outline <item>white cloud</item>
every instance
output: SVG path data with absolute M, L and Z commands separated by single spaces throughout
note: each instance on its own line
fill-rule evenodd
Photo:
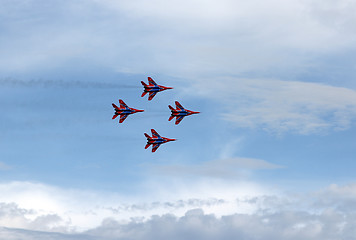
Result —
M 21 0 L 14 4 L 3 4 L 5 37 L 1 48 L 2 56 L 0 62 L 4 71 L 27 71 L 38 69 L 56 68 L 70 62 L 72 66 L 77 61 L 103 66 L 122 72 L 139 73 L 155 72 L 173 76 L 205 76 L 209 74 L 227 75 L 251 72 L 268 72 L 282 70 L 301 71 L 313 64 L 311 60 L 320 55 L 355 49 L 354 13 L 355 5 L 346 0 L 336 3 L 320 1 L 307 1 L 291 0 L 287 1 L 271 0 L 261 2 L 257 0 L 249 1 L 216 0 L 172 1 L 128 1 L 98 0 L 69 2 L 55 1 L 49 5 L 44 1 L 31 1 L 24 5 Z
M 176 176 L 183 177 L 181 176 L 200 177 L 227 178 L 240 179 L 251 173 L 251 170 L 266 169 L 273 169 L 282 168 L 282 166 L 270 163 L 264 160 L 259 159 L 245 158 L 236 158 L 229 158 L 210 161 L 205 162 L 200 164 L 188 165 L 173 165 L 155 166 L 151 166 L 156 173 L 161 174 L 172 176 Z
M 202 210 L 196 209 L 187 212 L 185 216 L 178 218 L 171 215 L 153 216 L 148 222 L 133 222 L 127 225 L 123 225 L 111 220 L 104 221 L 102 226 L 88 232 L 90 234 L 107 237 L 112 236 L 116 236 L 122 239 L 209 239 L 326 239 L 337 239 L 351 236 L 355 232 L 349 228 L 355 225 L 353 222 L 344 223 L 343 214 L 333 211 L 326 211 L 320 214 L 311 214 L 307 212 L 291 211 L 283 211 L 271 214 L 267 213 L 263 214 L 236 214 L 225 216 L 219 219 L 213 215 L 205 214 Z
M 149 180 L 142 186 L 137 195 L 122 195 L 118 193 L 71 189 L 64 189 L 38 183 L 24 182 L 13 182 L 0 184 L 0 192 L 7 193 L 0 195 L 0 226 L 36 230 L 70 232 L 74 230 L 81 231 L 98 226 L 103 219 L 112 217 L 119 221 L 128 221 L 132 218 L 147 219 L 152 215 L 169 213 L 178 216 L 182 216 L 188 210 L 192 208 L 201 208 L 210 213 L 221 215 L 233 210 L 243 213 L 251 211 L 254 207 L 247 203 L 236 205 L 235 198 L 251 195 L 255 196 L 267 193 L 269 190 L 252 183 L 227 183 L 222 181 L 196 182 L 190 183 L 190 187 L 186 188 L 186 183 L 182 182 L 168 181 L 162 182 Z M 175 189 L 173 193 L 166 189 Z
M 15 228 L 21 228 L 34 230 L 47 231 L 68 231 L 70 226 L 63 227 L 64 224 L 66 224 L 58 215 L 54 214 L 44 214 L 40 215 L 34 210 L 30 208 L 20 208 L 17 204 L 13 203 L 0 203 L 0 226 L 5 226 Z M 35 215 L 39 215 L 32 219 L 30 218 Z
M 329 187 L 318 192 L 316 194 L 318 197 L 319 195 L 318 200 L 315 204 L 319 206 L 328 207 L 332 206 L 333 207 L 338 210 L 344 212 L 355 212 L 356 206 L 356 184 L 350 184 L 342 186 L 339 186 L 335 184 L 333 184 L 329 186 Z
M 140 217 L 132 218 L 124 222 L 116 217 L 120 214 L 113 214 L 105 218 L 96 226 L 80 232 L 74 231 L 68 231 L 57 229 L 58 232 L 48 232 L 48 230 L 34 231 L 37 226 L 44 226 L 60 220 L 57 216 L 45 216 L 33 221 L 25 220 L 28 224 L 32 224 L 29 230 L 10 228 L 0 228 L 0 238 L 5 239 L 21 239 L 25 240 L 42 239 L 62 240 L 67 239 L 101 239 L 105 240 L 116 239 L 153 239 L 157 240 L 164 239 L 238 239 L 286 239 L 290 240 L 305 239 L 319 240 L 324 239 L 354 239 L 356 226 L 356 215 L 355 208 L 339 208 L 334 204 L 343 205 L 348 205 L 351 199 L 355 202 L 355 184 L 340 186 L 332 185 L 322 190 L 309 193 L 282 195 L 269 195 L 249 196 L 235 199 L 235 205 L 247 204 L 253 206 L 253 210 L 248 212 L 237 212 L 233 210 L 220 216 L 209 212 L 199 207 L 200 203 L 180 215 L 169 213 L 152 214 L 149 218 Z M 10 217 L 24 219 L 24 215 L 30 212 L 13 204 L 0 204 L 0 220 L 5 216 Z M 335 201 L 323 201 L 326 199 L 334 199 Z M 150 208 L 156 208 L 152 205 L 146 206 Z
M 327 26 L 342 34 L 346 32 L 355 36 L 356 30 L 355 26 L 351 23 L 356 21 L 356 17 L 353 13 L 356 9 L 356 3 L 351 0 L 342 0 L 338 1 L 326 0 L 317 0 L 315 1 L 304 1 L 310 6 L 309 8 L 310 14 L 315 17 L 313 18 L 317 21 L 322 25 Z
M 333 24 L 328 24 L 328 17 L 316 14 L 317 10 L 324 8 L 325 4 L 320 2 L 292 0 L 288 1 L 271 0 L 265 1 L 233 1 L 229 0 L 219 1 L 212 0 L 206 1 L 167 1 L 158 0 L 153 2 L 141 1 L 119 1 L 106 0 L 103 4 L 121 14 L 128 14 L 128 18 L 134 21 L 138 26 L 155 34 L 140 35 L 142 41 L 135 39 L 135 46 L 141 49 L 142 45 L 148 45 L 152 63 L 160 66 L 159 71 L 178 76 L 197 75 L 201 77 L 209 74 L 236 74 L 248 72 L 269 72 L 283 69 L 294 72 L 303 71 L 312 64 L 311 60 L 320 54 L 333 53 L 347 49 L 355 49 L 354 41 L 356 36 L 354 31 L 340 31 L 338 27 Z M 338 8 L 340 17 L 345 15 L 344 20 L 348 25 L 353 26 L 353 11 L 348 8 Z M 146 71 L 146 65 L 142 70 Z M 135 64 L 136 69 L 140 67 Z
M 261 128 L 275 133 L 292 132 L 303 134 L 309 134 L 319 132 L 334 130 L 342 130 L 351 127 L 356 117 L 356 91 L 350 89 L 314 83 L 265 79 L 222 78 L 218 80 L 212 80 L 196 81 L 195 93 L 199 93 L 203 96 L 217 100 L 224 104 L 226 113 L 221 113 L 223 118 L 234 123 L 239 127 Z

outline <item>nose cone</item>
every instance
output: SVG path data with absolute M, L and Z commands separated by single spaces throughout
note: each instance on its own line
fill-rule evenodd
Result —
M 172 89 L 174 88 L 171 87 L 164 87 L 165 90 Z
M 167 139 L 167 141 L 176 141 L 178 139 Z
M 144 110 L 137 110 L 137 112 L 144 112 Z

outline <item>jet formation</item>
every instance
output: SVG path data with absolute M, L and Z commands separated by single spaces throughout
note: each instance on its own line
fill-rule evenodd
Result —
M 137 109 L 128 107 L 122 99 L 119 99 L 120 108 L 113 103 L 111 104 L 114 108 L 115 112 L 112 118 L 113 119 L 120 116 L 119 123 L 123 123 L 127 116 L 139 112 L 144 112 L 144 110 Z M 176 118 L 175 124 L 178 125 L 182 121 L 184 117 L 194 114 L 198 114 L 199 112 L 193 111 L 186 109 L 177 101 L 175 101 L 176 109 L 169 105 L 168 106 L 171 111 L 171 115 L 167 121 L 171 121 L 175 116 Z M 174 89 L 171 87 L 167 87 L 160 85 L 156 84 L 156 82 L 150 77 L 148 77 L 149 84 L 147 84 L 142 81 L 141 82 L 144 88 L 144 90 L 141 97 L 144 97 L 148 92 L 149 94 L 148 100 L 151 101 L 157 93 L 169 89 Z M 161 144 L 172 141 L 174 141 L 177 139 L 172 139 L 160 136 L 154 129 L 151 129 L 152 137 L 145 133 L 144 134 L 147 139 L 147 143 L 145 149 L 152 145 L 152 152 L 154 152 L 158 149 Z

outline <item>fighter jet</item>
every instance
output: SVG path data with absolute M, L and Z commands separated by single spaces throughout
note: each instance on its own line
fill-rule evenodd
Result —
M 171 121 L 175 116 L 176 118 L 175 124 L 177 125 L 182 121 L 185 116 L 190 116 L 188 115 L 197 114 L 201 112 L 197 112 L 185 109 L 178 101 L 175 101 L 176 109 L 174 109 L 171 105 L 167 106 L 169 107 L 171 111 L 171 115 L 168 120 Z
M 145 133 L 143 134 L 145 135 L 147 139 L 147 143 L 145 147 L 146 150 L 152 143 L 152 152 L 155 152 L 161 144 L 171 141 L 175 141 L 177 139 L 171 139 L 163 137 L 162 137 L 153 129 L 151 129 L 152 137 Z
M 119 123 L 121 123 L 126 119 L 128 115 L 138 112 L 142 112 L 145 110 L 140 110 L 128 107 L 124 102 L 123 100 L 119 99 L 120 107 L 121 108 L 117 107 L 113 102 L 112 105 L 114 108 L 115 112 L 112 118 L 113 119 L 120 115 L 120 118 Z
M 141 97 L 145 96 L 146 93 L 150 93 L 149 94 L 148 100 L 152 100 L 153 98 L 156 94 L 158 92 L 169 89 L 174 89 L 171 87 L 167 87 L 159 85 L 156 84 L 154 80 L 150 77 L 148 77 L 148 79 L 149 85 L 148 85 L 142 81 L 141 82 L 144 88 L 144 92 L 142 93 Z

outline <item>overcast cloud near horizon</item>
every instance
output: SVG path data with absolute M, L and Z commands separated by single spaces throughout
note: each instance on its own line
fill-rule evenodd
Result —
M 352 1 L 299 0 L 235 1 L 231 0 L 151 1 L 77 0 L 73 1 L 15 0 L 0 0 L 0 175 L 0 238 L 9 240 L 130 239 L 356 239 L 356 184 L 355 173 L 356 65 L 356 4 Z M 122 125 L 111 119 L 113 112 L 111 104 L 123 99 L 128 105 L 146 111 L 128 117 Z M 161 146 L 154 154 L 144 148 L 146 141 L 143 133 L 155 128 L 162 136 L 179 139 Z M 187 117 L 177 126 L 170 122 L 168 105 L 177 100 L 186 108 L 202 113 Z M 140 81 L 146 81 L 149 75 L 159 84 L 175 88 L 157 94 L 152 101 L 140 97 L 142 92 Z

